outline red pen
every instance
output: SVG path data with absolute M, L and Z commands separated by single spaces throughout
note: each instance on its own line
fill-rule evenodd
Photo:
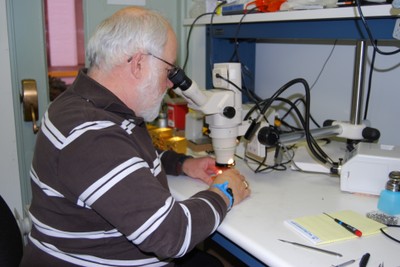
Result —
M 352 233 L 357 236 L 360 237 L 362 236 L 362 232 L 356 228 L 350 225 L 345 223 L 342 221 L 338 219 L 333 217 L 326 213 L 322 213 L 324 214 L 331 218 L 340 225 L 344 227 L 344 228 Z

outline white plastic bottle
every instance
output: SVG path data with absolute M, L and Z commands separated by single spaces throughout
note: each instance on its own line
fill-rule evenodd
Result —
M 189 111 L 185 116 L 185 138 L 188 140 L 196 140 L 202 138 L 203 134 L 203 114 L 200 112 L 189 109 Z

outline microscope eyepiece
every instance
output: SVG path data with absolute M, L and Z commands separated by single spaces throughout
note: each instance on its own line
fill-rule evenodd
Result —
M 173 90 L 174 89 L 179 87 L 182 91 L 183 91 L 187 90 L 192 84 L 192 80 L 186 76 L 185 72 L 181 68 L 177 67 L 170 71 L 170 72 L 168 75 L 169 80 L 174 84 Z

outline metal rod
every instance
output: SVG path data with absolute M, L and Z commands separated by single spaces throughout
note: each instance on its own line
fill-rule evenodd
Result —
M 364 77 L 366 57 L 366 40 L 361 40 L 357 41 L 356 48 L 355 62 L 354 71 L 354 76 L 352 96 L 351 110 L 350 119 L 350 123 L 357 125 L 362 123 L 362 111 L 363 91 Z
M 321 128 L 311 129 L 310 132 L 312 136 L 316 139 L 318 139 L 330 137 L 335 136 L 342 133 L 342 127 L 339 125 L 333 125 L 331 126 L 326 126 Z M 287 144 L 301 141 L 305 140 L 306 134 L 305 136 L 305 131 L 296 131 L 296 132 L 280 134 L 279 138 L 279 142 L 285 144 Z
M 305 248 L 310 249 L 321 252 L 329 254 L 336 256 L 342 257 L 342 254 L 335 252 L 319 248 L 314 247 L 299 243 L 285 240 L 279 239 L 278 239 L 279 241 L 291 244 L 297 246 L 299 246 Z

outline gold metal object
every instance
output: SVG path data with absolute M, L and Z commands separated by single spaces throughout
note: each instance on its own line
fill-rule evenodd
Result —
M 36 134 L 39 130 L 39 126 L 37 125 L 38 111 L 38 94 L 37 90 L 36 81 L 32 79 L 26 79 L 22 80 L 22 90 L 21 101 L 23 104 L 24 116 L 24 120 L 27 121 L 32 121 L 33 125 L 33 132 Z
M 168 139 L 167 139 L 166 143 L 167 149 L 172 150 L 178 153 L 186 154 L 187 146 L 186 138 L 177 136 L 175 136 Z

